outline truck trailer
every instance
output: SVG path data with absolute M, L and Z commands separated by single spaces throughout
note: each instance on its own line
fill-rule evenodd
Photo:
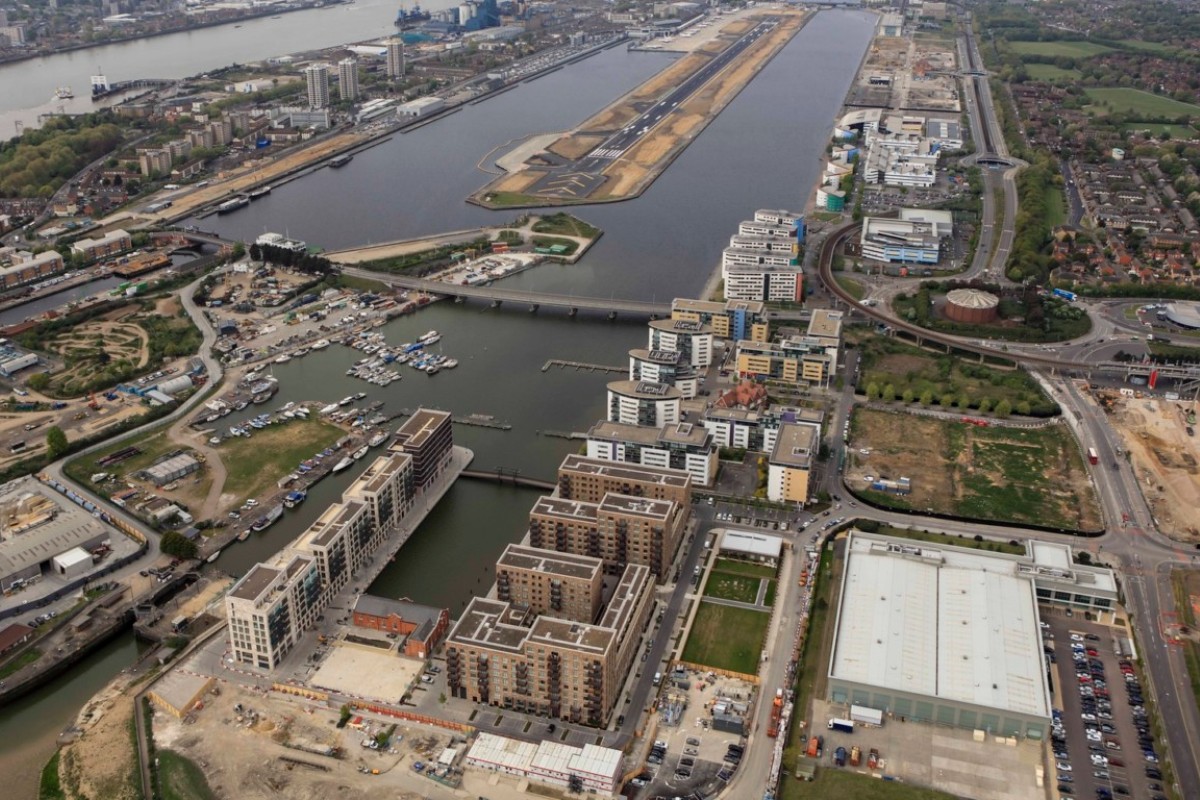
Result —
M 834 730 L 850 734 L 854 733 L 854 722 L 847 719 L 833 718 L 828 721 L 827 727 L 831 730 Z

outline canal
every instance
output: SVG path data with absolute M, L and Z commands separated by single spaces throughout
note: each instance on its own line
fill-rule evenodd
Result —
M 545 265 L 508 280 L 504 284 L 600 296 L 659 299 L 696 294 L 707 280 L 737 222 L 763 207 L 802 208 L 811 194 L 829 131 L 873 30 L 875 17 L 858 11 L 821 11 L 640 199 L 575 210 L 606 233 L 583 262 L 572 266 Z M 403 380 L 381 389 L 346 376 L 345 369 L 362 355 L 339 345 L 274 368 L 282 387 L 267 409 L 292 400 L 333 401 L 360 390 L 385 403 L 383 413 L 429 405 L 462 414 L 487 413 L 514 426 L 510 432 L 455 426 L 455 440 L 476 452 L 475 468 L 515 468 L 530 476 L 552 479 L 559 461 L 582 443 L 543 435 L 543 431 L 585 431 L 604 414 L 604 384 L 618 376 L 540 368 L 550 357 L 617 365 L 627 362 L 627 349 L 645 345 L 645 327 L 639 322 L 579 317 L 442 302 L 381 328 L 390 344 L 411 341 L 431 327 L 444 335 L 439 347 L 461 365 L 432 377 L 401 367 Z M 248 238 L 273 229 L 330 249 L 505 220 L 513 212 L 488 212 L 466 204 L 462 198 L 489 178 L 475 164 L 497 145 L 524 135 L 569 127 L 663 67 L 667 57 L 617 48 L 571 66 L 361 154 L 345 169 L 320 171 L 279 188 L 242 212 L 201 221 L 202 228 Z M 536 492 L 462 479 L 372 586 L 371 591 L 461 610 L 472 593 L 489 585 L 489 566 L 505 544 L 521 538 Z M 94 689 L 77 696 L 44 691 L 33 698 L 20 737 L 0 737 L 0 772 L 16 774 L 28 760 L 40 766 L 52 751 L 54 737 Z M 226 551 L 216 565 L 233 576 L 282 547 L 337 498 L 355 475 L 351 472 L 321 481 L 305 503 L 270 529 Z M 91 659 L 63 680 L 97 687 L 121 668 L 107 660 Z M 22 783 L 20 796 L 30 796 L 35 785 Z

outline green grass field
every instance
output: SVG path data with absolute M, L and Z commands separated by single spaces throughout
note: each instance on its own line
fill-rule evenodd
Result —
M 753 603 L 756 599 L 759 588 L 760 579 L 713 571 L 709 576 L 706 582 L 703 594 L 707 597 L 712 597 L 748 603 Z
M 41 650 L 37 648 L 30 648 L 3 665 L 0 669 L 0 678 L 7 678 L 30 664 L 34 663 L 39 660 L 42 654 Z
M 237 494 L 239 504 L 249 497 L 255 497 L 275 487 L 278 480 L 293 471 L 301 462 L 335 443 L 344 434 L 340 428 L 320 420 L 295 420 L 279 425 L 272 425 L 255 433 L 251 439 L 235 437 L 220 445 L 221 456 L 227 470 L 226 487 Z
M 599 229 L 565 212 L 561 212 L 543 218 L 533 225 L 532 229 L 535 233 L 577 236 L 588 238 L 594 238 L 600 233 Z
M 1066 207 L 1064 194 L 1062 189 L 1054 185 L 1046 186 L 1045 193 L 1046 212 L 1045 219 L 1046 223 L 1052 228 L 1062 225 L 1066 222 Z
M 787 778 L 781 780 L 783 790 L 781 797 L 790 800 L 840 800 L 847 797 L 856 800 L 952 800 L 954 796 L 934 790 L 910 785 L 896 781 L 886 781 L 842 769 L 820 767 L 817 771 L 815 780 L 810 783 Z
M 1024 66 L 1030 77 L 1036 80 L 1050 82 L 1072 82 L 1082 78 L 1082 73 L 1075 69 L 1064 69 L 1051 64 L 1032 63 Z
M 1200 116 L 1200 106 L 1190 104 L 1136 89 L 1128 88 L 1110 87 L 1106 88 L 1089 88 L 1084 91 L 1096 103 L 1092 108 L 1098 112 L 1126 112 L 1153 117 L 1161 117 Z
M 65 800 L 66 795 L 62 788 L 59 776 L 59 767 L 61 751 L 56 751 L 43 769 L 41 776 L 38 795 L 38 800 Z
M 198 765 L 186 758 L 170 750 L 159 750 L 157 753 L 159 780 L 164 800 L 215 800 L 216 796 L 210 788 L 203 772 Z
M 714 565 L 713 570 L 728 573 L 753 577 L 774 578 L 777 573 L 776 568 L 760 564 L 756 564 L 729 558 L 719 558 Z
M 839 275 L 835 275 L 835 279 L 840 287 L 849 294 L 856 300 L 860 300 L 865 296 L 866 291 L 862 284 L 851 278 Z
M 1056 41 L 1046 42 L 1024 41 L 1010 41 L 1009 46 L 1020 55 L 1029 55 L 1051 57 L 1057 57 L 1064 56 L 1076 58 L 1088 58 L 1103 53 L 1112 52 L 1113 48 L 1107 46 L 1085 41 Z
M 701 602 L 696 614 L 682 657 L 684 661 L 747 674 L 756 674 L 769 619 L 768 613 L 709 603 Z
M 1197 135 L 1196 129 L 1189 126 L 1174 124 L 1148 123 L 1126 123 L 1121 126 L 1121 130 L 1126 132 L 1147 133 L 1152 136 L 1160 136 L 1164 132 L 1170 135 L 1172 139 L 1189 140 Z
M 1177 48 L 1157 42 L 1149 42 L 1133 39 L 1120 40 L 1120 44 L 1129 49 L 1161 54 L 1168 54 L 1176 52 Z

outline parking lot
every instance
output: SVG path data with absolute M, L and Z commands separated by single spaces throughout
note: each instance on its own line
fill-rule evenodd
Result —
M 1043 632 L 1052 682 L 1052 703 L 1055 719 L 1048 762 L 1048 783 L 1057 789 L 1056 795 L 1067 800 L 1112 800 L 1126 796 L 1135 800 L 1164 800 L 1157 747 L 1149 731 L 1142 684 L 1132 661 L 1117 654 L 1118 642 L 1126 637 L 1123 629 L 1092 623 L 1058 610 L 1043 614 Z

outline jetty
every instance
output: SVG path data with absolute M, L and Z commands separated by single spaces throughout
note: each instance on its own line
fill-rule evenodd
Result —
M 608 365 L 591 363 L 560 359 L 550 359 L 542 365 L 541 371 L 544 373 L 548 371 L 553 367 L 558 367 L 564 369 L 572 368 L 579 371 L 618 373 L 625 373 L 629 370 L 627 366 L 617 365 Z

